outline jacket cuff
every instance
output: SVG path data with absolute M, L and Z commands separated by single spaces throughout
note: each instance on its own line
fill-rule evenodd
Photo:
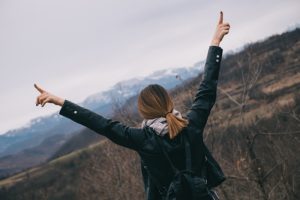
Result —
M 203 78 L 208 81 L 214 80 L 218 80 L 219 71 L 221 63 L 223 50 L 221 47 L 217 46 L 211 46 L 213 45 L 209 46 L 208 52 L 204 69 Z
M 60 115 L 70 118 L 74 117 L 77 113 L 78 111 L 76 109 L 76 105 L 72 102 L 66 99 L 65 99 L 63 104 L 59 112 Z
M 216 46 L 213 45 L 209 46 L 208 54 L 207 59 L 207 60 L 212 61 L 214 61 L 216 63 L 220 63 L 222 58 L 223 50 L 220 46 Z

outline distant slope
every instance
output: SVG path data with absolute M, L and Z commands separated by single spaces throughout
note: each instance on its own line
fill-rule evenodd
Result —
M 88 146 L 92 144 L 98 143 L 101 140 L 105 138 L 89 129 L 84 129 L 80 131 L 72 137 L 60 147 L 57 151 L 53 152 L 53 155 L 49 158 L 48 159 L 49 161 L 53 159 L 57 158 L 72 152 L 73 151 L 81 149 Z
M 248 44 L 243 51 L 223 57 L 219 81 L 217 101 L 213 108 L 204 131 L 205 142 L 221 165 L 227 177 L 227 181 L 217 189 L 222 199 L 247 199 L 254 200 L 277 199 L 288 199 L 293 200 L 300 199 L 300 171 L 300 147 L 300 91 L 300 28 L 279 35 L 275 35 L 256 43 Z M 143 199 L 144 192 L 142 187 L 139 161 L 136 153 L 116 145 L 107 140 L 102 140 L 101 142 L 69 154 L 46 164 L 0 181 L 0 199 L 81 199 L 114 199 L 137 200 Z M 191 104 L 202 77 L 202 73 L 199 76 L 180 85 L 170 91 L 174 99 L 176 107 L 185 115 Z M 129 118 L 134 117 L 135 113 L 123 112 L 118 118 L 124 122 Z M 134 96 L 121 110 L 130 111 L 135 104 Z
M 54 160 L 48 163 L 21 173 L 0 182 L 0 199 L 10 200 L 19 198 L 35 200 L 36 199 L 59 199 L 63 200 L 68 199 L 76 200 L 83 199 L 144 199 L 143 189 L 143 185 L 138 165 L 139 161 L 135 153 L 129 150 L 125 150 L 121 147 L 112 144 L 106 140 L 82 150 L 76 151 L 72 153 Z M 130 190 L 136 192 L 126 192 Z
M 11 175 L 24 169 L 29 168 L 35 165 L 39 165 L 41 163 L 45 162 L 51 154 L 55 153 L 56 149 L 59 149 L 67 140 L 68 142 L 69 137 L 65 135 L 58 134 L 56 135 L 51 135 L 48 139 L 37 146 L 35 147 L 26 149 L 16 154 L 4 156 L 0 158 L 0 162 L 1 176 L 0 178 Z

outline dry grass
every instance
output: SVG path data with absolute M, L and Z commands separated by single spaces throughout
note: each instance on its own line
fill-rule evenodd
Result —
M 278 79 L 272 84 L 266 87 L 263 87 L 262 90 L 264 92 L 267 94 L 280 90 L 282 90 L 289 87 L 293 87 L 292 86 L 300 83 L 300 74 L 299 72 L 291 76 L 282 77 L 282 79 L 278 80 Z

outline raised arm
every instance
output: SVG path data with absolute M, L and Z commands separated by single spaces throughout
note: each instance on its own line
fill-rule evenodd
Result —
M 219 75 L 220 66 L 222 58 L 223 49 L 219 45 L 224 35 L 229 32 L 229 23 L 223 23 L 223 14 L 221 10 L 220 16 L 217 27 L 210 46 L 209 47 L 204 68 L 203 76 L 203 80 L 201 82 L 194 99 L 191 107 L 187 115 L 190 120 L 196 125 L 200 128 L 204 128 L 211 110 L 216 101 L 217 87 Z
M 204 69 L 203 75 L 203 79 L 201 82 L 194 99 L 191 107 L 187 115 L 189 119 L 199 127 L 204 128 L 211 110 L 216 100 L 216 96 L 218 79 L 220 66 L 220 62 L 222 58 L 222 48 L 217 46 L 209 46 L 208 52 Z
M 118 121 L 103 117 L 103 116 L 70 101 L 66 99 L 61 98 L 50 93 L 44 90 L 40 87 L 35 84 L 35 88 L 41 93 L 36 100 L 36 105 L 37 107 L 40 103 L 42 107 L 47 103 L 52 103 L 61 107 L 59 114 L 68 118 L 75 122 L 80 124 L 96 132 L 97 133 L 105 136 L 115 143 L 134 150 L 139 150 L 143 143 L 144 137 L 145 135 L 142 129 L 127 126 Z

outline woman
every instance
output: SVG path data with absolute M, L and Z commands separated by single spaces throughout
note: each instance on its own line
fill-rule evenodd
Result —
M 171 98 L 166 90 L 161 86 L 157 84 L 151 84 L 144 88 L 140 93 L 138 99 L 138 108 L 139 112 L 144 119 L 140 128 L 126 126 L 118 121 L 113 121 L 78 105 L 66 99 L 61 98 L 50 93 L 35 84 L 35 88 L 41 93 L 36 100 L 36 106 L 41 105 L 42 107 L 47 103 L 51 103 L 61 106 L 59 114 L 64 116 L 80 124 L 89 128 L 97 133 L 105 136 L 115 143 L 137 151 L 141 158 L 141 163 L 143 178 L 147 199 L 162 199 L 162 191 L 160 186 L 168 187 L 174 174 L 155 139 L 156 135 L 160 135 L 162 139 L 163 145 L 175 166 L 179 169 L 185 169 L 185 156 L 182 139 L 183 131 L 187 135 L 191 148 L 192 168 L 196 171 L 200 173 L 206 157 L 215 165 L 217 172 L 220 176 L 212 178 L 208 181 L 209 189 L 218 185 L 225 180 L 222 171 L 205 146 L 203 140 L 203 130 L 206 124 L 208 117 L 216 99 L 217 87 L 219 72 L 223 49 L 219 45 L 223 38 L 229 31 L 230 26 L 229 23 L 223 23 L 223 14 L 221 10 L 216 29 L 209 48 L 204 69 L 203 79 L 199 87 L 192 105 L 186 117 L 183 117 L 180 112 L 175 109 Z M 214 193 L 215 200 L 218 196 Z M 209 174 L 207 176 L 214 176 Z

